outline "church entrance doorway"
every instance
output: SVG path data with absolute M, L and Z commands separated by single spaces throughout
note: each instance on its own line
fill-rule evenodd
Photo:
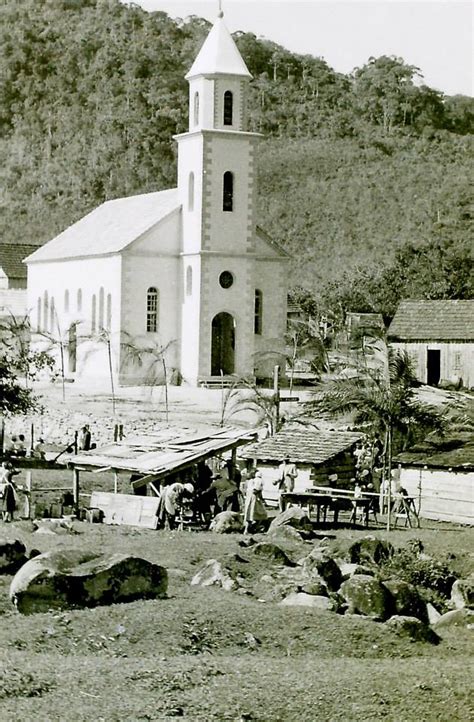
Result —
M 221 312 L 215 316 L 212 322 L 211 366 L 211 375 L 214 376 L 233 374 L 235 369 L 235 321 L 232 315 L 225 312 Z
M 76 325 L 73 323 L 69 329 L 68 336 L 68 367 L 69 373 L 76 373 L 77 355 L 77 342 Z

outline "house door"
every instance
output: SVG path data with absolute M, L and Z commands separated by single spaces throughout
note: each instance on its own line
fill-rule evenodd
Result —
M 223 373 L 224 375 L 233 374 L 235 367 L 235 322 L 232 315 L 225 312 L 221 312 L 215 316 L 212 322 L 211 366 L 211 375 L 217 376 Z
M 77 355 L 77 342 L 76 325 L 74 324 L 69 328 L 68 337 L 68 367 L 69 373 L 76 373 Z
M 440 350 L 427 349 L 427 384 L 430 385 L 435 386 L 439 383 L 440 379 Z

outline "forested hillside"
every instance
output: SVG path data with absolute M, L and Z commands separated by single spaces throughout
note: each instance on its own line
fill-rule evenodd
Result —
M 250 98 L 250 128 L 266 135 L 260 146 L 260 224 L 292 253 L 292 283 L 310 289 L 321 304 L 391 314 L 400 296 L 455 297 L 473 296 L 472 235 L 469 182 L 472 176 L 474 112 L 473 100 L 462 96 L 447 97 L 416 82 L 419 71 L 397 57 L 372 58 L 349 77 L 336 73 L 322 59 L 296 55 L 269 41 L 257 40 L 252 34 L 236 33 L 236 40 L 253 76 Z M 6 0 L 0 10 L 0 146 L 1 172 L 0 240 L 43 243 L 105 199 L 168 188 L 176 183 L 176 149 L 171 135 L 187 128 L 187 85 L 184 78 L 210 26 L 198 17 L 175 23 L 163 13 L 150 13 L 109 0 Z

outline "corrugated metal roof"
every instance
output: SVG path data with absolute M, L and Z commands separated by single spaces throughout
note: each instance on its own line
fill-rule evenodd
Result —
M 16 244 L 4 243 L 0 243 L 0 266 L 8 279 L 19 279 L 26 280 L 27 276 L 27 269 L 25 265 L 22 261 L 28 256 L 34 252 L 38 247 L 38 245 L 17 243 Z
M 394 340 L 406 341 L 429 340 L 433 341 L 474 340 L 474 300 L 406 300 L 401 302 L 389 328 L 388 335 L 389 339 Z
M 191 68 L 185 77 L 188 79 L 200 75 L 204 75 L 225 74 L 243 76 L 248 78 L 252 77 L 235 43 L 222 18 L 220 16 L 215 22 L 209 34 L 203 44 Z
M 364 435 L 354 432 L 334 431 L 330 432 L 318 431 L 292 431 L 282 431 L 258 443 L 247 446 L 240 454 L 245 458 L 254 458 L 264 461 L 272 461 L 280 463 L 286 455 L 289 455 L 292 461 L 302 463 L 320 464 L 325 462 L 354 445 Z
M 168 215 L 180 207 L 177 188 L 163 191 L 121 198 L 105 202 L 40 248 L 26 259 L 27 263 L 32 263 L 100 255 L 119 252 Z

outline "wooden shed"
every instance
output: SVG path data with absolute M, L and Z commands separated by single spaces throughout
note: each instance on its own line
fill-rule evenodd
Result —
M 298 474 L 295 485 L 295 492 L 302 492 L 314 486 L 326 486 L 348 488 L 350 479 L 355 476 L 355 461 L 353 455 L 354 446 L 363 437 L 361 433 L 342 431 L 292 430 L 285 429 L 260 442 L 246 446 L 240 451 L 240 456 L 248 460 L 253 460 L 262 473 L 264 484 L 263 494 L 266 501 L 276 505 L 278 498 L 278 487 L 272 483 L 278 479 L 278 468 L 287 454 L 297 466 Z M 328 477 L 337 474 L 337 481 L 330 481 Z
M 435 520 L 474 525 L 474 443 L 471 436 L 471 442 L 454 448 L 441 450 L 432 448 L 418 451 L 410 451 L 401 454 L 394 460 L 400 464 L 400 483 L 415 500 L 421 517 Z

